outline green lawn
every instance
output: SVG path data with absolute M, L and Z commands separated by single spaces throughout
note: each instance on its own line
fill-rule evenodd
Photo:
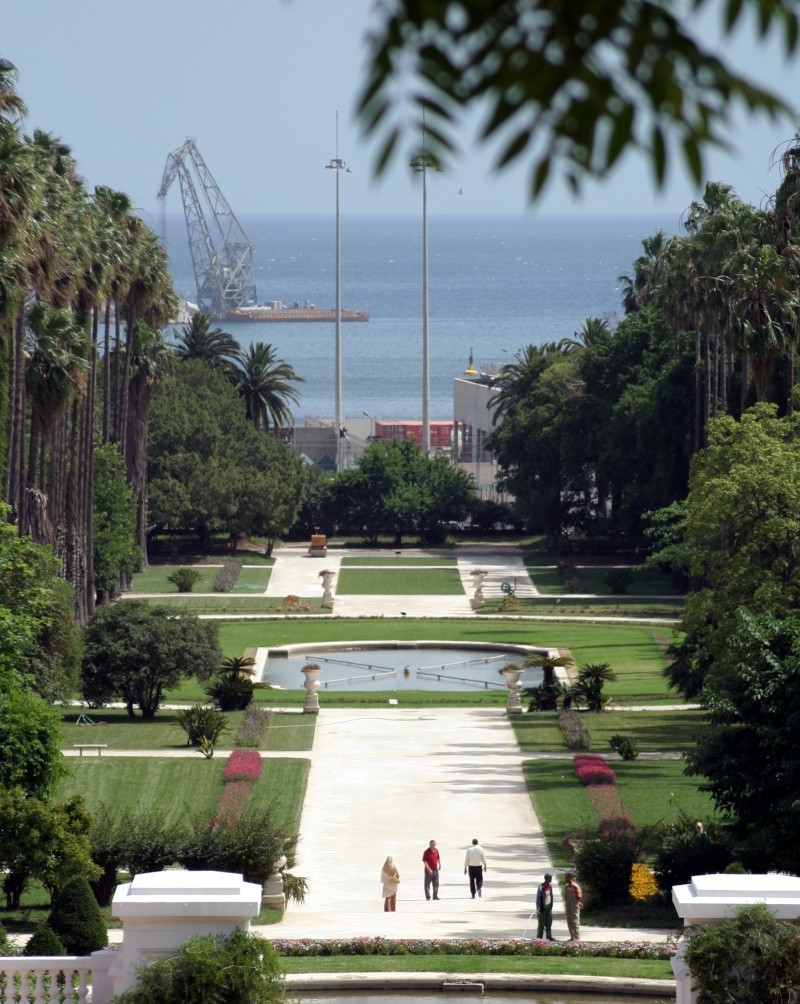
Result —
M 156 593 L 175 594 L 179 591 L 174 584 L 168 581 L 169 576 L 178 568 L 187 566 L 177 564 L 152 564 L 144 571 L 133 575 L 132 593 Z M 258 562 L 243 564 L 235 589 L 240 589 L 242 585 L 257 584 L 261 587 L 262 592 L 266 589 L 274 562 L 274 558 L 263 558 Z M 199 577 L 193 588 L 192 593 L 208 593 L 214 591 L 214 583 L 222 567 L 222 561 L 219 558 L 219 565 L 201 563 L 191 566 L 199 573 Z
M 502 599 L 498 597 L 489 597 L 479 615 L 511 615 L 532 617 L 585 618 L 614 617 L 621 618 L 657 618 L 677 621 L 683 613 L 684 597 L 663 600 L 649 597 L 594 596 L 588 599 L 569 597 L 542 596 L 517 598 L 517 607 L 509 610 L 501 610 Z
M 684 764 L 679 761 L 639 761 L 613 763 L 620 793 L 628 812 L 637 829 L 676 819 L 680 810 L 699 820 L 713 817 L 713 807 L 709 796 L 697 790 L 697 780 L 683 775 Z M 567 867 L 572 864 L 571 853 L 561 845 L 565 834 L 596 826 L 596 817 L 584 788 L 578 783 L 571 760 L 529 760 L 523 764 L 523 774 L 553 862 L 557 867 Z
M 83 795 L 90 811 L 95 811 L 102 802 L 114 813 L 133 808 L 155 810 L 168 825 L 197 816 L 210 815 L 216 807 L 221 791 L 224 759 L 205 760 L 199 756 L 195 759 L 154 757 L 150 758 L 84 758 L 70 761 L 71 776 L 62 781 L 58 790 L 58 799 L 65 799 L 77 794 Z M 273 802 L 277 825 L 293 835 L 297 834 L 310 763 L 302 759 L 269 759 L 262 762 L 262 774 L 254 789 L 250 805 L 255 810 Z
M 456 566 L 443 568 L 368 568 L 362 569 L 345 567 L 340 570 L 336 586 L 336 594 L 348 595 L 464 595 L 464 591 Z
M 160 710 L 154 719 L 130 718 L 123 709 L 84 710 L 96 725 L 91 726 L 74 724 L 81 710 L 67 706 L 62 713 L 65 749 L 81 743 L 104 743 L 114 750 L 170 750 L 186 748 L 186 735 L 176 722 L 175 712 L 168 710 Z M 283 714 L 276 712 L 272 717 L 261 744 L 261 749 L 274 752 L 311 750 L 313 743 L 316 715 Z M 237 731 L 245 712 L 230 712 L 226 714 L 227 727 L 215 747 L 222 752 L 235 748 Z M 199 692 L 197 700 L 206 699 L 195 680 Z M 87 753 L 79 759 L 84 760 L 93 754 Z
M 564 575 L 560 574 L 558 567 L 552 560 L 550 565 L 541 566 L 540 559 L 525 558 L 525 564 L 533 584 L 540 593 L 550 595 L 562 595 L 568 593 L 588 593 L 609 596 L 613 593 L 604 579 L 612 566 L 590 565 L 580 565 L 570 566 Z M 669 596 L 675 594 L 668 575 L 651 568 L 634 568 L 632 581 L 623 596 L 615 595 L 614 599 L 618 601 L 626 597 L 658 595 Z M 578 580 L 573 583 L 568 580 Z
M 457 559 L 453 557 L 404 557 L 390 556 L 388 554 L 384 557 L 342 557 L 341 562 L 341 567 L 354 567 L 352 566 L 393 568 L 408 567 L 445 566 L 457 566 Z
M 252 595 L 228 593 L 217 593 L 204 595 L 171 593 L 160 594 L 148 601 L 166 607 L 171 611 L 196 614 L 245 614 L 254 615 L 329 614 L 321 605 L 322 596 L 310 597 L 300 597 L 297 603 L 290 606 L 281 597 L 267 597 L 255 591 Z M 130 593 L 127 597 L 136 598 L 138 594 Z
M 486 973 L 595 975 L 622 978 L 670 979 L 674 977 L 668 961 L 599 958 L 549 957 L 423 955 L 414 954 L 387 956 L 329 956 L 304 958 L 288 956 L 280 956 L 281 968 L 288 973 L 398 972 L 438 972 L 472 974 Z M 521 1000 L 530 999 L 525 995 L 520 995 Z
M 708 728 L 701 711 L 688 710 L 684 711 L 629 711 L 594 713 L 581 713 L 581 717 L 592 738 L 592 751 L 601 754 L 611 753 L 608 741 L 613 735 L 622 734 L 633 739 L 640 752 L 665 752 L 682 753 L 693 746 L 696 735 Z M 541 752 L 566 750 L 555 712 L 534 712 L 513 716 L 512 722 L 520 749 L 524 752 Z

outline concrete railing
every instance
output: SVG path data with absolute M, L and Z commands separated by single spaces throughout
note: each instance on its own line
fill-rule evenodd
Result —
M 67 956 L 45 957 L 0 957 L 0 1004 L 11 1004 L 15 1001 L 49 1004 L 62 1000 L 67 1004 L 108 1004 L 114 996 L 135 985 L 137 969 L 142 965 L 169 954 L 195 935 L 229 935 L 236 929 L 249 931 L 251 919 L 260 912 L 262 886 L 242 881 L 242 876 L 222 872 L 169 870 L 135 876 L 134 880 L 119 887 L 114 897 L 112 911 L 123 923 L 123 939 L 118 949 L 105 949 L 84 957 Z
M 84 1004 L 88 1001 L 90 986 L 92 1004 L 108 1004 L 114 994 L 109 972 L 109 968 L 117 953 L 107 949 L 85 957 L 75 956 L 0 958 L 0 1003 L 9 1004 L 17 999 L 34 1004 L 55 1004 L 61 999 L 67 1004 Z

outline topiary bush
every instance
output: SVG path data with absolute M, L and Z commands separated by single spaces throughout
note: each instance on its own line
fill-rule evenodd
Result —
M 588 751 L 591 747 L 591 736 L 577 711 L 570 707 L 561 707 L 558 712 L 557 717 L 558 723 L 563 735 L 565 743 L 568 749 L 578 751 Z
M 23 949 L 22 955 L 26 957 L 37 956 L 59 956 L 68 954 L 61 940 L 51 927 L 46 924 L 42 924 L 37 926 L 34 932 Z
M 180 593 L 187 593 L 192 592 L 194 586 L 200 577 L 200 572 L 193 568 L 182 566 L 174 570 L 167 578 L 170 583 L 174 584 Z
M 254 683 L 248 679 L 234 679 L 227 677 L 221 677 L 214 680 L 206 689 L 206 693 L 219 707 L 222 712 L 245 710 L 251 703 L 254 691 Z
M 632 584 L 634 578 L 634 572 L 632 568 L 619 567 L 609 569 L 604 577 L 604 581 L 613 594 L 619 595 L 627 593 L 627 588 Z
M 285 999 L 284 983 L 277 956 L 267 939 L 237 930 L 230 937 L 212 936 L 197 936 L 184 943 L 171 958 L 161 959 L 139 969 L 137 973 L 138 985 L 115 998 L 115 1004 L 205 1004 L 213 1000 L 217 1004 L 281 1004 Z
M 79 955 L 88 955 L 92 952 L 106 947 L 108 941 L 106 928 L 96 899 L 86 878 L 78 877 L 69 881 L 53 899 L 47 923 L 61 941 L 68 954 Z

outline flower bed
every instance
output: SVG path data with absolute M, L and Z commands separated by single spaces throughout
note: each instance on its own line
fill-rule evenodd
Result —
M 572 942 L 560 944 L 538 939 L 515 939 L 506 941 L 483 939 L 388 939 L 377 937 L 360 937 L 349 939 L 298 939 L 294 940 L 274 939 L 271 944 L 279 955 L 299 957 L 344 956 L 446 955 L 477 956 L 544 956 L 599 957 L 627 959 L 669 960 L 675 955 L 676 945 L 671 942 L 606 942 L 592 943 Z
M 597 754 L 575 754 L 574 761 L 574 770 L 582 785 L 614 785 L 616 781 L 616 774 L 608 765 L 604 758 Z
M 223 781 L 227 783 L 233 781 L 247 781 L 254 783 L 260 778 L 262 767 L 261 755 L 256 751 L 251 749 L 236 749 L 230 754 L 223 773 Z

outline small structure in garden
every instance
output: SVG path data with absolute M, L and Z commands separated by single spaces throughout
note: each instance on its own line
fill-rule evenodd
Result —
M 523 670 L 521 666 L 512 664 L 506 666 L 502 671 L 505 678 L 508 691 L 506 710 L 507 714 L 522 712 L 522 706 L 520 696 L 520 680 Z
M 676 911 L 686 926 L 714 925 L 730 918 L 742 907 L 761 903 L 779 920 L 794 920 L 800 918 L 800 878 L 783 874 L 724 874 L 694 876 L 689 884 L 673 886 L 672 897 Z M 676 1004 L 695 1004 L 699 996 L 692 988 L 691 974 L 684 958 L 685 949 L 688 943 L 685 939 L 681 939 L 677 953 L 671 962 L 676 981 Z
M 321 534 L 312 534 L 310 545 L 308 549 L 308 555 L 312 557 L 325 557 L 327 553 L 327 539 L 325 535 Z
M 319 575 L 322 581 L 323 589 L 323 597 L 321 603 L 323 609 L 333 610 L 334 600 L 331 588 L 335 575 L 335 571 L 327 569 L 320 572 Z
M 319 700 L 317 692 L 320 686 L 319 677 L 322 671 L 321 667 L 317 664 L 306 664 L 301 671 L 305 677 L 304 687 L 307 692 L 302 713 L 319 714 L 320 708 Z
M 485 600 L 482 589 L 485 578 L 488 572 L 482 569 L 473 569 L 470 573 L 473 582 L 474 594 L 471 601 L 472 608 L 476 610 L 482 608 L 485 604 Z

